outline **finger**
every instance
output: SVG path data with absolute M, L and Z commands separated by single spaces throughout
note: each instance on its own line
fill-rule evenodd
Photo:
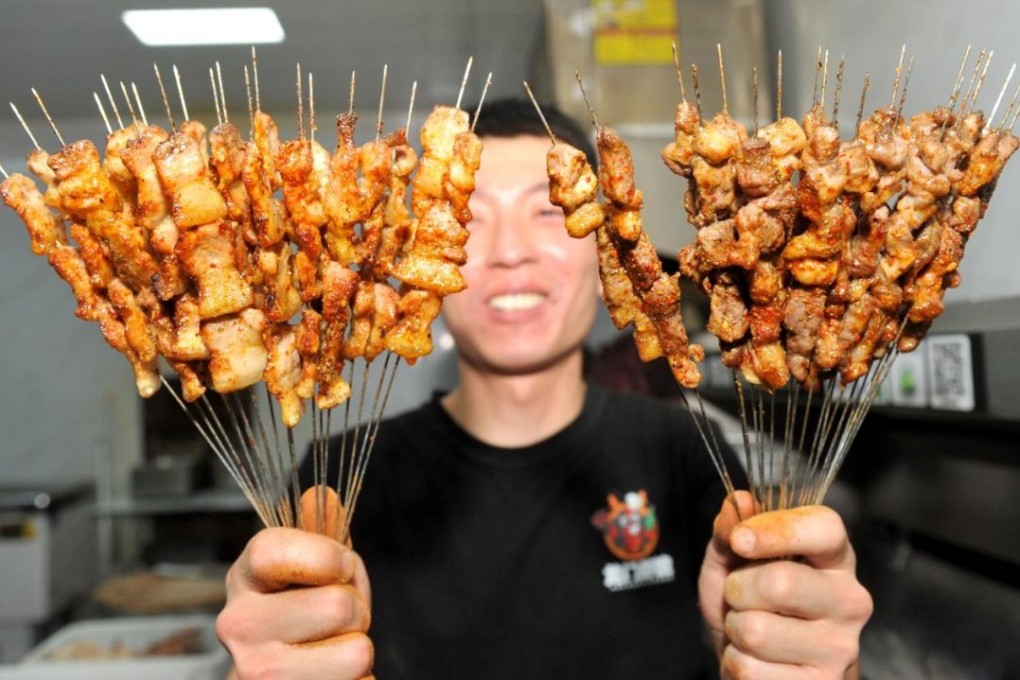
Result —
M 225 637 L 241 644 L 258 645 L 270 640 L 293 644 L 327 639 L 351 632 L 366 632 L 371 624 L 368 604 L 352 586 L 332 585 L 292 589 L 270 594 L 247 592 L 232 599 L 229 607 L 222 610 L 216 624 Z
M 335 491 L 324 484 L 320 484 L 306 489 L 300 499 L 297 526 L 307 531 L 318 533 L 339 540 L 341 531 L 344 524 L 344 515 L 345 511 Z
M 324 585 L 341 582 L 347 582 L 353 577 L 358 561 L 350 549 L 325 536 L 291 528 L 272 528 L 262 530 L 251 539 L 240 557 L 228 574 L 227 583 L 228 591 L 249 589 L 261 592 L 273 592 L 297 585 L 306 586 Z
M 820 669 L 832 669 L 842 678 L 842 673 L 857 656 L 859 649 L 857 636 L 848 634 L 844 627 L 837 623 L 827 620 L 809 621 L 757 610 L 740 612 L 732 611 L 727 614 L 724 628 L 729 645 L 748 657 L 772 664 L 783 664 L 815 670 L 816 675 Z
M 367 632 L 370 625 L 370 612 L 368 604 L 352 586 L 334 585 L 311 588 L 303 588 L 272 595 L 274 607 L 286 607 L 291 611 L 301 613 L 294 616 L 284 639 L 289 642 L 305 642 L 323 640 L 351 632 Z
M 727 680 L 789 680 L 797 677 L 802 671 L 800 667 L 794 665 L 766 662 L 742 651 L 733 645 L 727 645 L 723 652 L 720 665 L 723 678 Z
M 755 563 L 730 573 L 724 583 L 724 598 L 730 608 L 738 611 L 761 610 L 804 619 L 812 619 L 835 616 L 842 616 L 849 586 L 840 588 L 833 574 L 821 571 L 807 565 L 787 560 Z
M 848 540 L 845 527 L 839 515 L 831 509 L 823 506 L 807 506 L 784 510 L 762 513 L 749 518 L 735 527 L 730 534 L 730 546 L 738 555 L 751 560 L 773 559 L 779 557 L 800 556 L 815 567 L 824 569 L 851 566 L 856 562 Z
M 321 678 L 326 668 L 330 677 L 339 680 L 360 680 L 370 676 L 374 660 L 374 649 L 370 639 L 363 633 L 350 633 L 326 640 L 312 643 L 289 645 L 285 644 L 263 649 L 257 654 L 234 655 L 235 665 L 241 677 L 260 677 Z
M 370 675 L 374 662 L 374 648 L 371 641 L 363 632 L 345 634 L 331 639 L 301 644 L 296 647 L 310 656 L 303 658 L 310 666 L 316 656 L 324 656 L 339 666 L 327 665 L 319 665 L 316 670 L 321 675 L 309 677 L 321 677 L 324 668 L 330 669 L 331 677 L 333 668 L 342 668 L 344 673 L 343 677 L 356 678 L 360 679 Z M 327 664 L 331 661 L 323 660 L 322 664 Z

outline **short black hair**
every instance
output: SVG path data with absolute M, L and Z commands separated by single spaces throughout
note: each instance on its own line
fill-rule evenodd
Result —
M 507 97 L 483 101 L 474 132 L 481 138 L 490 137 L 513 137 L 521 135 L 530 135 L 548 137 L 548 133 L 531 100 L 523 97 Z M 581 150 L 586 156 L 593 168 L 597 166 L 597 155 L 590 136 L 580 124 L 553 104 L 540 103 L 542 114 L 556 138 Z M 464 106 L 465 111 L 474 111 L 478 106 Z

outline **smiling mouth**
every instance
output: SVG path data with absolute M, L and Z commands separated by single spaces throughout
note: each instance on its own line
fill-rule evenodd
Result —
M 518 311 L 530 309 L 536 307 L 545 301 L 547 295 L 540 293 L 531 292 L 527 293 L 513 293 L 497 295 L 488 300 L 488 307 L 501 311 Z

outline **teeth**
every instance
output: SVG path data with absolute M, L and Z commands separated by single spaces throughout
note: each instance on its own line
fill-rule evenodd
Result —
M 546 295 L 539 293 L 514 293 L 495 296 L 489 300 L 489 306 L 500 311 L 515 311 L 529 309 L 541 304 L 545 299 Z

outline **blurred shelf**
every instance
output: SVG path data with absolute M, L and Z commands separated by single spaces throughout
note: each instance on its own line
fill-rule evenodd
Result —
M 98 505 L 97 512 L 100 516 L 117 517 L 128 517 L 152 515 L 253 512 L 251 504 L 241 492 L 233 489 L 221 489 L 213 488 L 197 490 L 187 495 L 137 496 L 115 499 Z

